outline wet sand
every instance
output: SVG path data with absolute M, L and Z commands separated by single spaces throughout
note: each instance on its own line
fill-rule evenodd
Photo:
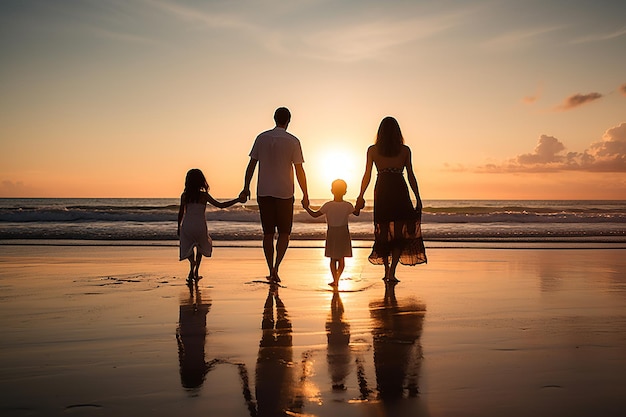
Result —
M 400 285 L 387 288 L 381 280 L 382 268 L 367 263 L 368 249 L 356 249 L 352 259 L 348 259 L 339 292 L 330 291 L 328 265 L 321 248 L 290 248 L 281 270 L 283 288 L 264 284 L 265 266 L 261 248 L 215 248 L 214 257 L 203 262 L 199 287 L 191 290 L 184 284 L 188 265 L 177 261 L 176 247 L 0 246 L 0 414 L 4 416 L 116 416 L 149 415 L 265 416 L 288 415 L 321 416 L 622 416 L 626 406 L 626 249 L 428 249 L 429 264 L 399 268 Z

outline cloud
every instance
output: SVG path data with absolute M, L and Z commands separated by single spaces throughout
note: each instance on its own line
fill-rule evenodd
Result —
M 554 109 L 564 111 L 570 110 L 583 105 L 597 100 L 603 97 L 603 95 L 596 92 L 591 92 L 593 93 L 583 94 L 578 93 L 570 96 L 565 99 L 562 104 L 559 105 Z
M 492 163 L 477 167 L 478 172 L 500 173 L 511 172 L 548 172 L 571 171 L 598 172 L 621 172 L 626 173 L 626 121 L 619 125 L 607 130 L 599 141 L 593 142 L 584 152 L 566 152 L 566 147 L 560 140 L 552 136 L 541 135 L 533 152 L 521 154 L 502 163 Z
M 493 38 L 483 43 L 483 47 L 501 49 L 509 49 L 531 44 L 533 40 L 546 34 L 560 30 L 562 26 L 551 26 L 547 27 L 531 28 L 522 30 L 512 31 Z
M 21 197 L 29 195 L 33 195 L 37 191 L 32 187 L 25 185 L 22 181 L 2 180 L 0 183 L 0 196 L 7 197 Z
M 625 96 L 626 96 L 626 83 L 624 84 L 622 84 L 619 88 L 620 93 Z
M 466 9 L 435 11 L 420 13 L 411 5 L 395 8 L 339 7 L 331 14 L 327 14 L 327 5 L 311 1 L 295 2 L 287 5 L 277 1 L 275 5 L 280 5 L 279 13 L 268 13 L 272 9 L 259 6 L 257 2 L 248 2 L 245 7 L 229 5 L 225 1 L 221 7 L 194 7 L 167 0 L 145 0 L 151 7 L 176 19 L 214 30 L 231 30 L 253 41 L 272 53 L 292 56 L 297 55 L 315 59 L 346 62 L 379 58 L 388 49 L 436 35 L 462 23 L 471 11 Z M 302 20 L 301 16 L 306 14 L 309 18 Z
M 528 104 L 532 104 L 539 100 L 541 98 L 543 91 L 543 85 L 539 85 L 535 92 L 531 95 L 525 96 L 522 100 L 523 103 Z
M 541 135 L 538 144 L 533 153 L 529 153 L 520 155 L 516 158 L 518 163 L 523 165 L 534 164 L 548 164 L 562 161 L 562 157 L 558 155 L 561 152 L 566 148 L 559 140 L 554 137 L 545 135 Z
M 610 40 L 626 35 L 626 27 L 619 29 L 609 33 L 599 34 L 592 35 L 575 39 L 571 42 L 575 44 L 594 42 L 598 42 L 603 41 Z

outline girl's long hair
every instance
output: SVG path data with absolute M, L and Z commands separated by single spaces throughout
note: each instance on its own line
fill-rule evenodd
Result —
M 208 192 L 209 188 L 208 184 L 204 175 L 200 169 L 192 169 L 187 172 L 185 182 L 184 197 L 185 203 L 189 203 L 200 202 L 200 198 L 201 194 Z
M 402 148 L 404 141 L 399 124 L 395 118 L 388 116 L 381 121 L 376 137 L 375 144 L 380 155 L 385 156 L 395 156 L 399 154 Z

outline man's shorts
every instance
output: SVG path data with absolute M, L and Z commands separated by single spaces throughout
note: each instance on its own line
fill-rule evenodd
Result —
M 294 198 L 283 199 L 269 196 L 256 197 L 257 198 L 262 226 L 264 234 L 273 234 L 277 230 L 279 234 L 290 234 L 292 229 L 293 217 Z

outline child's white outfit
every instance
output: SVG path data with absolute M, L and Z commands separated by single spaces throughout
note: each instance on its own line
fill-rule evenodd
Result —
M 351 203 L 344 201 L 328 201 L 320 208 L 319 212 L 323 213 L 326 217 L 327 227 L 327 231 L 325 249 L 325 256 L 333 259 L 337 259 L 345 257 L 352 257 L 351 237 L 348 226 L 348 218 L 350 214 L 354 212 L 354 207 Z
M 208 232 L 205 213 L 206 207 L 206 203 L 187 203 L 186 206 L 184 216 L 181 223 L 180 234 L 180 261 L 184 260 L 193 254 L 193 248 L 197 246 L 197 252 L 206 257 L 210 257 L 212 253 L 212 240 Z

